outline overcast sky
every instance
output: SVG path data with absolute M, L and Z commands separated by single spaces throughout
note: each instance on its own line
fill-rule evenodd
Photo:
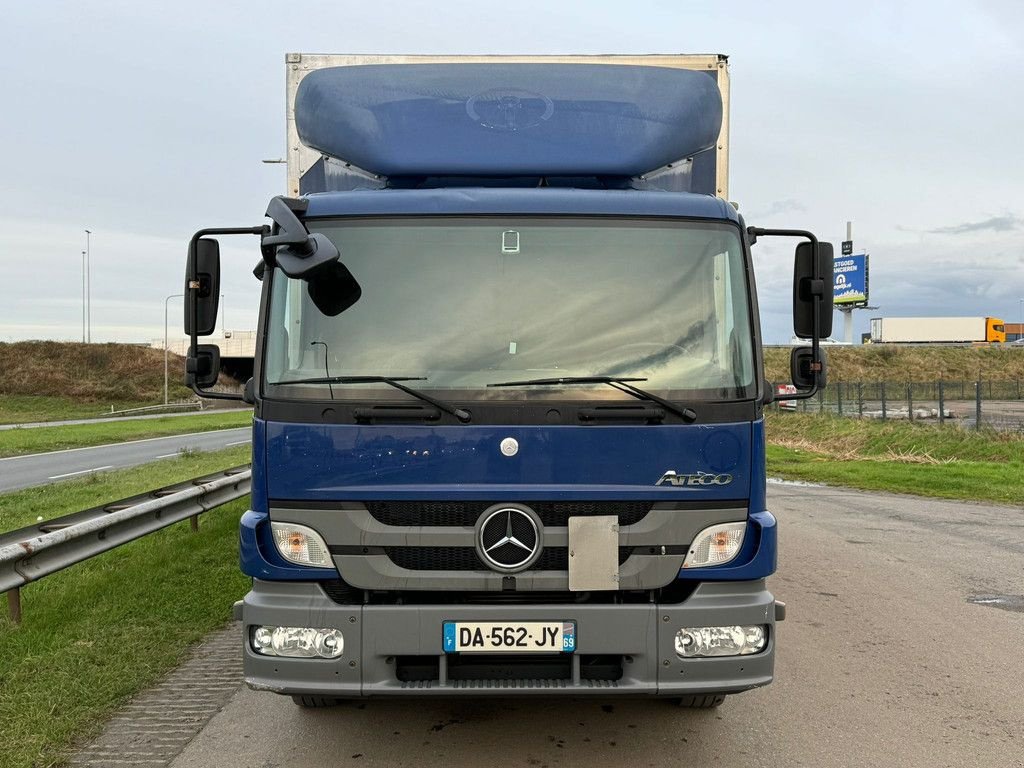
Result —
M 732 75 L 731 194 L 750 224 L 807 228 L 838 244 L 852 218 L 856 248 L 870 252 L 872 300 L 881 309 L 856 313 L 858 334 L 872 315 L 993 315 L 1020 320 L 1024 288 L 1024 4 L 1014 0 L 835 4 L 816 2 L 746 2 L 487 0 L 344 2 L 140 2 L 40 0 L 34 3 L 4 3 L 0 13 L 0 145 L 3 149 L 0 177 L 0 340 L 81 338 L 81 258 L 86 228 L 91 229 L 93 340 L 141 341 L 162 336 L 164 297 L 180 292 L 186 239 L 201 226 L 258 225 L 270 196 L 285 192 L 284 166 L 259 162 L 284 155 L 284 54 L 289 51 L 345 53 L 728 53 Z M 764 240 L 755 248 L 763 324 L 768 342 L 789 340 L 791 250 Z M 226 328 L 254 328 L 257 291 L 250 269 L 259 256 L 254 248 L 224 248 Z M 180 304 L 172 301 L 171 334 L 180 326 Z

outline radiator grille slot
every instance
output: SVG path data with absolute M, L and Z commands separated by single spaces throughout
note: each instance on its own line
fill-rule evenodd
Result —
M 569 654 L 454 654 L 447 656 L 447 678 L 450 686 L 460 688 L 562 688 L 571 683 L 573 656 Z M 580 684 L 591 688 L 596 685 L 614 686 L 623 676 L 623 657 L 619 655 L 602 655 L 589 654 L 580 656 Z M 399 656 L 396 660 L 396 679 L 410 687 L 426 688 L 439 679 L 439 656 Z
M 474 527 L 484 510 L 493 505 L 494 501 L 441 501 L 435 502 L 371 501 L 366 503 L 366 508 L 375 519 L 384 524 L 394 526 L 439 526 Z M 545 526 L 568 527 L 568 517 L 608 515 L 617 515 L 621 526 L 633 525 L 644 518 L 653 505 L 650 501 L 573 501 L 539 502 L 529 501 L 524 503 L 536 512 Z
M 340 579 L 321 581 L 320 584 L 321 588 L 330 599 L 336 603 L 344 605 L 361 605 L 364 601 L 364 594 L 363 590 L 355 588 Z
M 399 567 L 417 571 L 491 571 L 490 567 L 481 562 L 473 547 L 409 547 L 385 547 L 385 554 Z M 526 570 L 568 570 L 568 547 L 546 547 L 537 561 Z M 619 564 L 624 563 L 633 552 L 633 547 L 619 547 Z

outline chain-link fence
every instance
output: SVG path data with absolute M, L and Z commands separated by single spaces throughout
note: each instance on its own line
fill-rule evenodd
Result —
M 811 400 L 785 400 L 786 385 L 776 387 L 776 401 L 771 407 L 778 411 L 818 412 L 850 417 L 923 421 L 972 429 L 988 427 L 1003 431 L 1024 431 L 1024 379 L 967 381 L 941 380 L 926 382 L 831 382 Z

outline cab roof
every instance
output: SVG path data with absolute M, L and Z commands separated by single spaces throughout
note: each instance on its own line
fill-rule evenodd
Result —
M 321 193 L 307 195 L 308 207 L 305 214 L 306 218 L 317 217 L 395 215 L 416 216 L 441 215 L 577 215 L 692 218 L 738 222 L 738 213 L 732 205 L 719 198 L 700 194 L 643 190 L 596 190 L 549 187 L 511 189 L 505 188 L 453 187 L 454 188 L 365 190 Z

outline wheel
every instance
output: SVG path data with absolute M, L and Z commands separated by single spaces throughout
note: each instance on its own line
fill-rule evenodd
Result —
M 674 702 L 681 707 L 695 709 L 709 709 L 716 708 L 722 705 L 726 698 L 726 694 L 707 694 L 705 695 L 692 695 L 674 699 Z
M 321 708 L 332 707 L 338 704 L 338 699 L 321 696 L 296 695 L 291 697 L 294 704 L 304 708 Z

